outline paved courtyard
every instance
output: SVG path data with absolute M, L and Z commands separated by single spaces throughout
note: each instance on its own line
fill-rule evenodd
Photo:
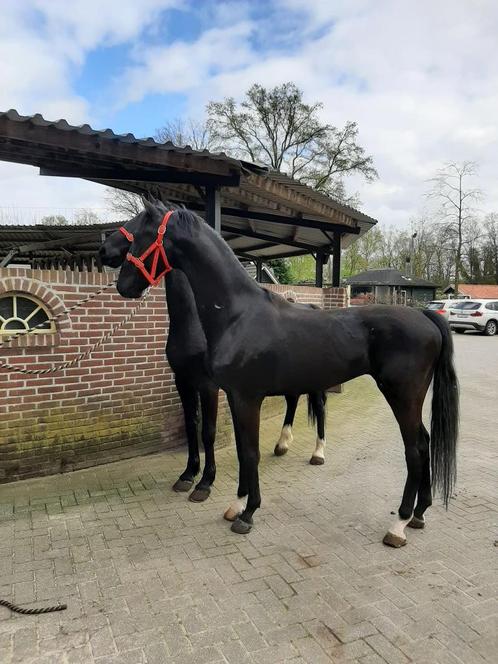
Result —
M 292 448 L 285 458 L 271 456 L 280 426 L 280 416 L 263 423 L 261 475 L 263 503 L 250 536 L 234 535 L 221 516 L 235 492 L 237 471 L 233 448 L 218 452 L 218 481 L 208 502 L 194 505 L 169 489 L 185 463 L 183 453 L 166 453 L 55 477 L 0 486 L 0 598 L 35 607 L 67 601 L 68 611 L 36 617 L 15 615 L 0 606 L 0 662 L 127 664 L 266 663 L 320 664 L 324 662 L 467 664 L 496 660 L 498 627 L 496 522 L 498 339 L 466 335 L 454 337 L 462 392 L 462 425 L 457 493 L 447 513 L 438 502 L 429 512 L 425 531 L 408 531 L 409 545 L 396 551 L 380 543 L 400 500 L 405 474 L 402 443 L 393 417 L 369 378 L 348 384 L 343 395 L 331 395 L 328 410 L 328 447 L 326 465 L 317 468 L 306 463 L 314 447 L 314 433 L 306 423 L 304 401 L 299 410 Z

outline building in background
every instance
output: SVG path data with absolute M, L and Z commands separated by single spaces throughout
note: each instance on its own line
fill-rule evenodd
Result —
M 434 299 L 437 285 L 421 278 L 408 276 L 393 268 L 367 270 L 344 280 L 344 284 L 351 286 L 351 304 L 366 304 L 370 303 L 389 304 L 422 304 Z

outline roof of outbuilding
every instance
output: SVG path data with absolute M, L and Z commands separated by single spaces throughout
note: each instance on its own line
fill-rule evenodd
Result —
M 41 174 L 81 178 L 138 193 L 150 191 L 168 200 L 181 203 L 199 212 L 205 207 L 199 187 L 214 184 L 221 187 L 222 233 L 235 251 L 250 258 L 265 260 L 282 255 L 296 255 L 317 251 L 332 253 L 332 232 L 341 232 L 345 248 L 356 236 L 369 230 L 376 220 L 360 211 L 339 202 L 283 174 L 251 162 L 235 159 L 225 154 L 155 142 L 153 138 L 138 138 L 131 134 L 117 134 L 110 129 L 96 130 L 89 125 L 73 126 L 65 120 L 49 121 L 39 114 L 24 117 L 14 110 L 0 113 L 0 159 L 39 166 Z
M 460 284 L 458 290 L 459 295 L 467 296 L 472 298 L 485 299 L 493 299 L 498 298 L 498 285 L 467 284 Z M 449 286 L 442 292 L 454 292 L 454 286 Z
M 344 280 L 346 284 L 353 285 L 378 286 L 392 286 L 415 287 L 421 287 L 434 288 L 438 286 L 431 282 L 421 278 L 408 276 L 396 269 L 392 268 L 385 268 L 383 269 L 377 269 L 367 270 Z

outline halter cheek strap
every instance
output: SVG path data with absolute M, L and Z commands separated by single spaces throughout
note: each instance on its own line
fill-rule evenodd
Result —
M 163 244 L 164 236 L 168 222 L 173 213 L 173 209 L 165 214 L 158 229 L 157 238 L 144 252 L 140 257 L 136 257 L 129 253 L 127 255 L 127 260 L 137 267 L 151 286 L 157 285 L 163 276 L 172 270 L 165 252 Z M 134 235 L 121 226 L 120 231 L 127 239 L 131 244 L 134 240 Z M 146 268 L 144 261 L 152 254 L 152 263 L 150 271 Z M 163 261 L 164 269 L 158 274 L 157 274 L 159 258 Z

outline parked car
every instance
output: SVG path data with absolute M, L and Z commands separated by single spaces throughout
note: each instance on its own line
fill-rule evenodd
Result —
M 450 308 L 455 306 L 456 302 L 457 303 L 464 301 L 459 299 L 442 299 L 429 302 L 425 308 L 431 310 L 433 310 L 440 314 L 447 320 L 449 319 L 449 312 Z
M 481 332 L 487 336 L 492 336 L 496 334 L 498 330 L 498 301 L 478 299 L 460 301 L 451 307 L 449 313 L 449 322 L 450 326 L 455 332 L 463 334 L 467 330 L 476 330 Z

